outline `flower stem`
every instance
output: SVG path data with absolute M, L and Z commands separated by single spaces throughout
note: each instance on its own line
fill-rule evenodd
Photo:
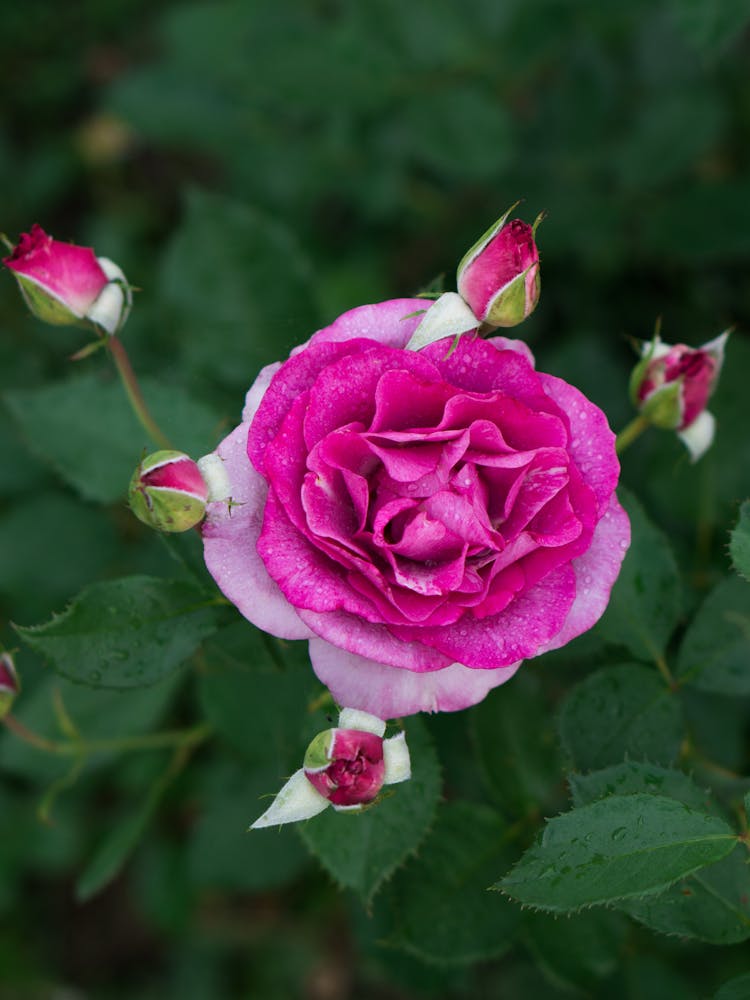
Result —
M 680 686 L 672 674 L 663 656 L 659 654 L 654 656 L 654 660 L 658 670 L 665 681 L 670 690 L 673 692 L 678 690 Z
M 25 742 L 41 751 L 61 756 L 72 756 L 108 752 L 122 752 L 159 749 L 167 747 L 195 747 L 206 739 L 212 733 L 212 726 L 208 723 L 202 723 L 188 729 L 168 730 L 137 736 L 95 740 L 75 739 L 60 741 L 50 740 L 32 731 L 11 715 L 7 715 L 2 721 L 8 730 Z
M 649 422 L 646 418 L 639 414 L 629 423 L 624 428 L 616 437 L 615 448 L 617 454 L 620 455 L 628 447 L 650 426 Z
M 170 441 L 158 426 L 147 406 L 128 356 L 122 343 L 116 335 L 110 335 L 107 339 L 107 345 L 113 358 L 133 411 L 143 427 L 151 438 L 161 449 L 172 449 Z

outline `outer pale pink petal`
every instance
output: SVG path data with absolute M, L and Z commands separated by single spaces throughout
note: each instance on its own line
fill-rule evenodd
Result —
M 491 344 L 499 350 L 512 350 L 524 356 L 529 362 L 532 368 L 535 368 L 535 358 L 531 350 L 524 341 L 517 339 L 498 336 L 494 336 L 486 339 L 486 342 Z
M 223 460 L 231 483 L 233 507 L 222 501 L 207 504 L 207 516 L 202 528 L 205 561 L 209 571 L 224 594 L 251 622 L 263 630 L 284 639 L 304 639 L 312 635 L 267 572 L 257 552 L 257 541 L 261 530 L 267 487 L 265 481 L 253 468 L 246 454 L 248 426 L 242 423 L 218 446 L 217 453 Z
M 540 378 L 548 394 L 566 413 L 570 421 L 571 437 L 569 451 L 583 477 L 585 483 L 592 488 L 597 498 L 600 512 L 606 510 L 618 481 L 620 466 L 614 450 L 615 436 L 608 424 L 605 414 L 578 390 L 561 379 L 545 373 L 540 373 Z
M 244 408 L 242 414 L 242 422 L 246 424 L 250 424 L 274 375 L 278 371 L 281 366 L 281 362 L 275 362 L 262 368 L 251 387 L 248 391 L 246 396 Z
M 322 639 L 328 640 L 338 648 L 358 656 L 368 654 L 378 656 L 378 662 L 386 668 L 402 669 L 408 672 L 423 672 L 440 671 L 450 666 L 452 660 L 441 652 L 422 643 L 402 640 L 394 635 L 391 630 L 382 625 L 369 622 L 355 615 L 342 611 L 316 612 L 300 609 L 300 618 Z M 345 707 L 358 707 L 353 704 Z
M 373 713 L 386 720 L 419 712 L 458 711 L 480 702 L 491 689 L 510 679 L 521 664 L 517 663 L 497 670 L 473 670 L 457 662 L 441 670 L 423 673 L 391 667 L 342 650 L 319 638 L 310 640 L 310 655 L 314 671 L 320 680 L 328 687 L 338 704 Z
M 596 527 L 590 547 L 584 554 L 572 561 L 577 580 L 575 600 L 560 631 L 539 649 L 539 654 L 561 647 L 593 626 L 599 619 L 608 605 L 611 589 L 619 573 L 621 565 L 630 543 L 630 523 L 627 515 L 613 494 L 608 508 Z
M 340 342 L 356 338 L 368 338 L 394 348 L 404 348 L 422 319 L 422 313 L 430 307 L 430 301 L 423 299 L 396 299 L 374 304 L 360 306 L 343 314 L 329 326 L 315 333 L 308 343 Z M 421 314 L 410 318 L 404 318 L 417 311 Z M 308 345 L 304 345 L 292 352 L 294 354 Z

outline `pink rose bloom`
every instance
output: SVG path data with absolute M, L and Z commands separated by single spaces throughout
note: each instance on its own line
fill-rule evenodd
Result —
M 264 368 L 249 392 L 242 423 L 219 445 L 236 504 L 209 503 L 203 530 L 206 564 L 224 594 L 258 627 L 284 639 L 309 639 L 313 669 L 339 703 L 386 719 L 422 711 L 454 711 L 479 702 L 489 690 L 511 678 L 523 659 L 559 647 L 592 626 L 603 612 L 629 542 L 629 521 L 613 495 L 620 470 L 606 416 L 577 390 L 556 377 L 535 372 L 530 351 L 520 342 L 464 336 L 451 352 L 452 337 L 415 352 L 404 350 L 421 317 L 404 318 L 424 308 L 424 300 L 396 300 L 354 309 L 315 335 L 286 361 Z

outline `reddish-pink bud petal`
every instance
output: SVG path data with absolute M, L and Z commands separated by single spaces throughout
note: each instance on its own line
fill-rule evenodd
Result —
M 643 360 L 635 372 L 634 398 L 639 408 L 654 425 L 681 431 L 685 430 L 703 413 L 716 385 L 722 365 L 724 342 L 727 337 L 723 336 L 699 348 L 691 348 L 684 344 L 665 346 L 657 339 L 651 346 L 652 358 Z
M 57 300 L 74 315 L 80 318 L 85 317 L 109 280 L 96 258 L 93 249 L 58 241 L 47 235 L 39 225 L 34 224 L 29 233 L 23 234 L 11 254 L 3 259 L 5 266 L 20 278 L 26 279 Z
M 383 755 L 383 738 L 372 733 L 358 730 L 334 729 L 318 736 L 311 744 L 305 759 L 305 775 L 316 790 L 333 804 L 339 806 L 351 806 L 371 802 L 382 788 L 385 776 L 385 763 Z M 324 761 L 320 766 L 314 766 L 319 759 Z
M 203 519 L 208 498 L 208 488 L 196 462 L 184 453 L 163 449 L 143 459 L 131 479 L 128 497 L 131 508 L 137 517 L 149 526 L 161 531 L 178 532 L 189 530 Z
M 539 294 L 539 257 L 532 227 L 518 218 L 505 223 L 477 252 L 467 256 L 459 267 L 457 279 L 458 291 L 479 320 L 501 326 L 513 326 L 525 319 L 535 309 Z

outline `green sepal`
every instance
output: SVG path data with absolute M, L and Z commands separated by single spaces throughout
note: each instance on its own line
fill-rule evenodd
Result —
M 16 698 L 17 692 L 6 689 L 0 689 L 0 721 L 9 713 Z
M 656 389 L 639 407 L 642 415 L 652 425 L 661 429 L 672 430 L 679 428 L 683 418 L 682 391 L 682 376 L 674 381 L 665 384 Z
M 533 312 L 539 299 L 540 285 L 540 275 L 538 263 L 536 262 L 520 273 L 496 293 L 489 306 L 484 322 L 494 327 L 501 327 L 506 328 L 518 325 Z M 527 312 L 526 287 L 526 278 L 531 268 L 537 268 L 533 298 L 533 303 Z
M 304 770 L 317 771 L 326 768 L 330 763 L 330 750 L 333 740 L 335 730 L 329 729 L 317 734 L 310 743 L 305 753 L 303 764 Z
M 640 409 L 640 402 L 638 398 L 638 392 L 648 367 L 660 342 L 658 331 L 656 330 L 653 338 L 649 343 L 642 342 L 642 355 L 641 359 L 632 370 L 629 381 L 629 396 L 632 403 L 636 409 Z
M 463 271 L 482 251 L 506 223 L 509 216 L 520 203 L 519 199 L 492 225 L 466 253 L 461 260 L 457 269 L 457 282 Z
M 14 273 L 25 302 L 32 314 L 44 322 L 55 325 L 82 325 L 82 317 L 72 311 L 50 292 L 25 276 Z
M 170 450 L 160 450 L 146 457 L 137 467 L 129 484 L 128 497 L 129 506 L 137 518 L 150 527 L 158 531 L 179 533 L 189 530 L 201 522 L 205 516 L 206 500 L 186 491 L 153 486 L 143 482 L 143 478 L 152 470 L 171 460 L 177 461 L 187 457 L 182 452 Z

